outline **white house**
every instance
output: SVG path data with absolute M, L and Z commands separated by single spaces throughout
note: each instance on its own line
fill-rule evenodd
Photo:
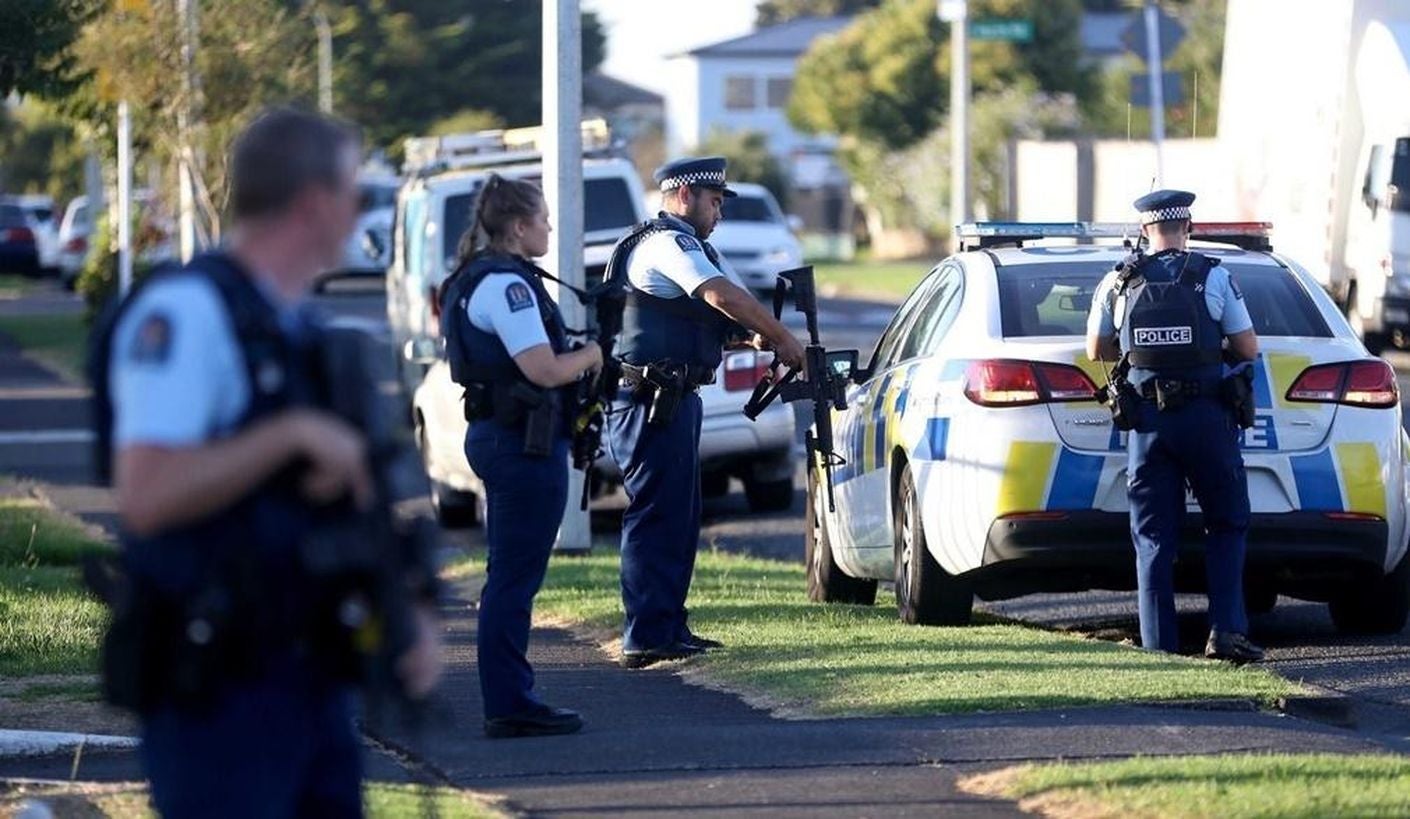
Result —
M 801 135 L 789 125 L 786 113 L 798 60 L 817 37 L 838 32 L 850 23 L 851 17 L 822 18 L 801 18 L 763 29 L 741 37 L 702 47 L 668 59 L 669 80 L 666 110 L 667 121 L 666 132 L 668 153 L 678 155 L 691 151 L 715 129 L 730 131 L 758 131 L 767 135 L 771 151 L 785 160 L 797 153 L 832 149 L 834 140 Z

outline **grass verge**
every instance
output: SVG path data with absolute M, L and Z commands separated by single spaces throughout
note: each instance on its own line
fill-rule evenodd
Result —
M 1021 810 L 1057 817 L 1158 817 L 1241 819 L 1287 819 L 1335 816 L 1386 817 L 1410 815 L 1410 758 L 1386 755 L 1243 754 L 1226 756 L 1150 757 L 1099 763 L 1063 763 L 1023 766 L 969 778 L 959 785 L 970 792 L 1019 800 Z
M 11 337 L 30 356 L 73 380 L 79 380 L 83 370 L 88 328 L 81 313 L 8 316 L 0 317 L 0 332 Z
M 114 819 L 156 819 L 156 813 L 150 806 L 147 788 L 135 782 L 113 785 L 28 786 L 0 797 L 0 814 L 9 815 L 6 808 L 13 808 L 26 799 L 47 802 L 55 816 L 99 816 Z M 426 812 L 426 795 L 419 786 L 379 782 L 364 785 L 364 806 L 368 819 L 400 819 L 407 817 L 434 815 L 443 819 L 491 819 L 507 815 L 488 800 L 473 793 L 445 787 L 432 788 L 430 795 L 435 807 L 434 814 Z
M 845 263 L 823 263 L 814 265 L 817 287 L 828 296 L 869 297 L 899 303 L 909 294 L 934 265 L 931 261 L 917 260 L 901 262 L 864 261 Z
M 96 671 L 97 647 L 107 616 L 105 608 L 83 588 L 78 565 L 83 556 L 111 548 L 85 531 L 79 523 L 31 498 L 0 497 L 0 676 L 5 678 L 46 674 L 91 674 Z
M 1270 703 L 1297 690 L 1295 685 L 1269 672 L 1137 650 L 1115 644 L 993 620 L 962 628 L 921 628 L 901 625 L 892 607 L 821 606 L 806 601 L 803 566 L 702 551 L 698 561 L 690 600 L 692 628 L 726 643 L 729 648 L 689 662 L 690 672 L 780 713 L 802 715 L 934 714 L 1141 702 L 1235 698 Z M 618 630 L 621 622 L 617 555 L 599 552 L 587 557 L 554 558 L 535 610 L 551 618 L 585 625 L 606 635 Z
M 36 280 L 18 274 L 8 273 L 0 273 L 0 299 L 11 299 L 18 298 L 34 290 L 36 285 Z

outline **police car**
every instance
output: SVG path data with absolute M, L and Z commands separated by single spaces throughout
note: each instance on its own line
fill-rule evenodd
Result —
M 835 470 L 835 508 L 830 508 L 817 470 L 808 476 L 808 589 L 814 601 L 872 603 L 879 581 L 894 581 L 901 619 L 914 624 L 968 623 L 974 596 L 995 601 L 1031 593 L 1134 588 L 1134 558 L 1128 531 L 1125 440 L 1092 395 L 1106 373 L 1084 353 L 1085 325 L 1095 287 L 1127 251 L 1117 243 L 1092 243 L 1137 234 L 1135 225 L 984 223 L 961 227 L 962 251 L 939 264 L 908 297 L 880 338 L 869 364 L 854 373 L 845 410 L 834 415 L 836 447 L 845 462 Z M 1263 351 L 1256 363 L 1256 423 L 1242 439 L 1252 510 L 1246 577 L 1250 610 L 1267 612 L 1280 594 L 1329 603 L 1335 626 L 1346 632 L 1393 632 L 1402 629 L 1410 603 L 1406 508 L 1410 493 L 1410 438 L 1404 433 L 1395 372 L 1383 360 L 1369 355 L 1331 299 L 1302 267 L 1270 251 L 1270 224 L 1194 224 L 1195 243 L 1230 269 L 1245 295 Z M 1178 590 L 1203 591 L 1198 505 L 1187 495 L 1186 535 L 1177 569 Z M 1038 242 L 1053 236 L 1068 240 L 1066 245 Z

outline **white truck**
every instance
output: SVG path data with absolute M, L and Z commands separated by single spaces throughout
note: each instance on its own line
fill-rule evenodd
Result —
M 1400 0 L 1348 0 L 1290 3 L 1285 0 L 1229 0 L 1217 138 L 1234 161 L 1236 208 L 1241 219 L 1272 221 L 1274 248 L 1304 264 L 1342 306 L 1370 350 L 1377 354 L 1389 345 L 1410 346 L 1410 4 Z

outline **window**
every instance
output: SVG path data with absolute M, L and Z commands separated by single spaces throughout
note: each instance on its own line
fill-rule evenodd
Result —
M 360 212 L 365 213 L 378 209 L 394 207 L 396 202 L 397 186 L 371 183 L 361 183 L 359 186 Z
M 935 288 L 939 278 L 938 269 L 930 274 L 911 294 L 898 310 L 879 339 L 868 368 L 873 376 L 890 367 L 899 360 L 896 354 L 901 343 L 906 337 L 906 331 L 921 305 L 927 304 L 929 295 Z
M 753 196 L 741 195 L 734 198 L 726 198 L 722 207 L 722 216 L 725 221 L 732 222 L 776 223 L 783 221 L 765 198 Z
M 585 180 L 584 207 L 584 231 L 589 234 L 604 231 L 624 232 L 632 227 L 639 219 L 630 188 L 625 180 L 616 177 Z
M 462 237 L 469 227 L 473 217 L 476 198 L 480 187 L 478 182 L 472 191 L 447 197 L 444 204 L 442 224 L 444 228 L 443 240 L 443 253 L 448 262 L 448 266 L 458 259 L 458 249 Z
M 738 111 L 753 110 L 757 107 L 755 78 L 751 76 L 727 76 L 725 80 L 725 106 L 727 110 Z
M 769 109 L 784 109 L 788 106 L 791 96 L 793 81 L 791 77 L 776 77 L 767 79 L 766 90 L 766 101 Z
M 907 341 L 902 350 L 900 360 L 906 360 L 913 357 L 931 355 L 936 351 L 958 314 L 963 288 L 962 270 L 957 266 L 949 266 L 942 272 L 940 281 L 925 310 L 916 320 L 911 329 Z

